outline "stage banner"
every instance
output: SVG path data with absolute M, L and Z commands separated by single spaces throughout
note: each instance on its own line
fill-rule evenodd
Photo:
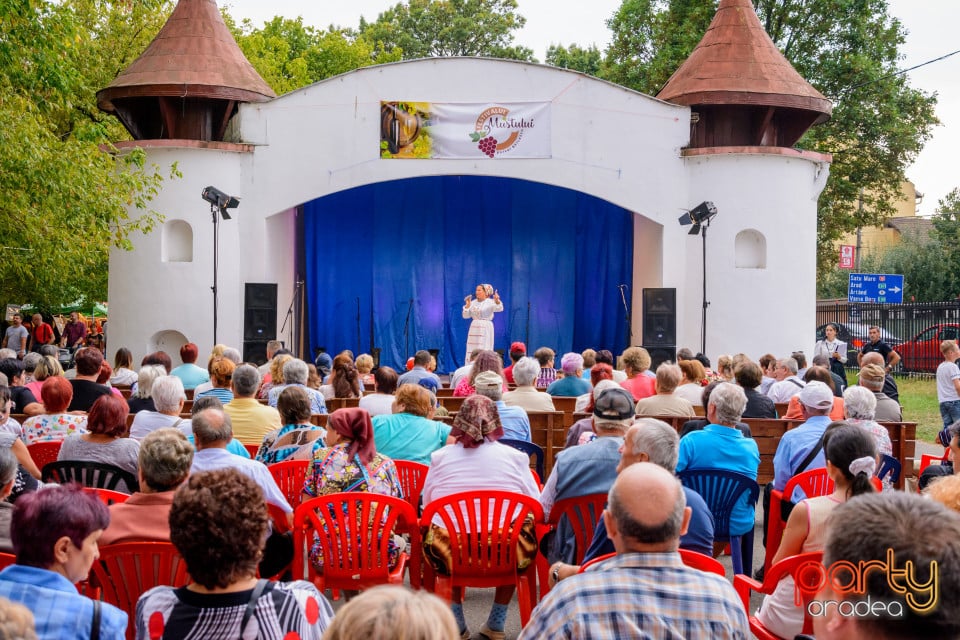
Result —
M 551 158 L 550 102 L 494 103 L 436 103 L 414 102 L 381 102 L 381 124 L 380 157 L 387 159 L 412 159 Z

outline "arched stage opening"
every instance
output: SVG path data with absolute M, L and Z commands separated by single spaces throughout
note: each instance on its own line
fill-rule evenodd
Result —
M 549 346 L 557 352 L 557 365 L 563 352 L 605 347 L 617 353 L 627 346 L 629 326 L 619 285 L 626 285 L 626 303 L 630 307 L 634 264 L 634 213 L 604 200 L 575 190 L 520 179 L 462 175 L 444 175 L 379 182 L 334 193 L 305 203 L 300 248 L 304 261 L 307 316 L 311 348 L 351 349 L 358 353 L 381 349 L 380 362 L 401 370 L 406 358 L 418 349 L 438 349 L 438 371 L 452 371 L 463 364 L 469 321 L 462 318 L 463 300 L 481 282 L 493 284 L 503 300 L 504 311 L 495 315 L 495 348 L 507 351 L 512 341 L 525 341 L 530 355 L 538 346 Z

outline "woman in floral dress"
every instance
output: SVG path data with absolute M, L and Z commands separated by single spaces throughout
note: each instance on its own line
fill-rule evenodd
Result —
M 86 433 L 87 419 L 85 415 L 65 413 L 73 398 L 73 388 L 68 380 L 61 376 L 51 376 L 44 381 L 41 390 L 41 398 L 46 412 L 28 419 L 23 423 L 22 440 L 28 445 L 39 442 L 61 441 L 69 435 Z

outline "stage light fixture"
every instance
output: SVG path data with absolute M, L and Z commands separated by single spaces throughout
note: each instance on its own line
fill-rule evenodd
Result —
M 717 215 L 717 210 L 712 201 L 704 201 L 689 211 L 680 216 L 678 220 L 681 225 L 693 225 L 687 235 L 699 235 L 704 224 L 709 224 L 709 220 Z
M 232 217 L 228 214 L 227 209 L 236 208 L 239 204 L 239 199 L 235 197 L 231 196 L 212 186 L 208 186 L 202 192 L 202 198 L 209 203 L 218 209 L 223 219 L 229 220 Z

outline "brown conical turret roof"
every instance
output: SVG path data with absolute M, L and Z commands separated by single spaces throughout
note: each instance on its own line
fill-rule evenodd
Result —
M 750 0 L 721 0 L 717 11 L 704 37 L 687 59 L 670 78 L 657 97 L 664 100 L 683 105 L 736 105 L 778 107 L 806 112 L 811 124 L 827 121 L 832 111 L 832 104 L 796 71 L 779 50 L 761 25 Z
M 126 69 L 106 88 L 97 93 L 98 108 L 110 113 L 116 113 L 135 137 L 158 128 L 143 119 L 170 119 L 169 110 L 171 99 L 183 101 L 183 105 L 197 107 L 206 113 L 194 113 L 193 124 L 185 129 L 195 129 L 197 120 L 212 120 L 204 127 L 221 133 L 239 102 L 264 102 L 277 96 L 245 57 L 221 17 L 215 0 L 180 0 L 166 23 L 142 55 Z M 159 127 L 166 133 L 155 137 L 171 137 L 171 128 L 184 128 L 180 122 L 175 126 Z

